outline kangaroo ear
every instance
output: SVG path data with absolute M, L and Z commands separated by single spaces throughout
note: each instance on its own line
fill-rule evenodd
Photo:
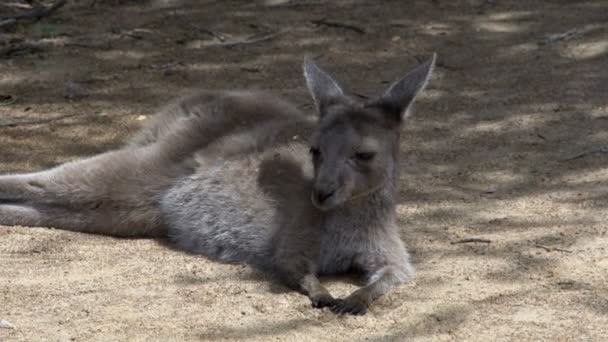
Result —
M 344 94 L 342 89 L 336 81 L 313 62 L 310 57 L 306 56 L 304 60 L 303 69 L 308 88 L 315 102 L 317 110 L 320 116 L 322 116 L 326 108 L 330 105 L 338 101 Z
M 401 79 L 391 85 L 385 93 L 379 98 L 373 101 L 372 105 L 379 106 L 388 112 L 396 122 L 400 122 L 408 116 L 411 107 L 416 97 L 425 87 L 429 80 L 435 65 L 436 57 L 436 53 L 433 53 L 432 57 L 424 63 L 416 67 Z

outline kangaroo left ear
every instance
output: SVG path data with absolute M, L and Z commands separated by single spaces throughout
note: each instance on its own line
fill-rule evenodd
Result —
M 430 59 L 418 66 L 401 79 L 391 85 L 382 96 L 372 102 L 370 105 L 380 107 L 387 111 L 396 122 L 400 122 L 409 115 L 409 111 L 416 97 L 426 86 L 429 80 L 435 65 L 436 55 L 434 52 Z
M 323 117 L 328 106 L 340 100 L 345 95 L 341 87 L 332 77 L 313 62 L 311 58 L 307 56 L 304 61 L 303 68 L 304 74 L 308 88 L 315 102 L 319 116 Z

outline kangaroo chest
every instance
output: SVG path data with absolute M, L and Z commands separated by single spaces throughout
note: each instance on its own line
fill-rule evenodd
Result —
M 329 275 L 349 272 L 359 268 L 358 261 L 365 257 L 373 248 L 373 240 L 366 228 L 356 227 L 340 227 L 332 226 L 325 230 L 321 236 L 320 247 L 317 262 L 318 273 L 322 275 Z

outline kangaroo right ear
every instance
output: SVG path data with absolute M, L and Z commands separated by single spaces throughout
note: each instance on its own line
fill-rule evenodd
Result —
M 393 121 L 400 122 L 408 116 L 411 107 L 417 95 L 426 87 L 434 68 L 436 60 L 436 55 L 434 52 L 430 59 L 415 68 L 401 79 L 391 85 L 387 91 L 378 99 L 372 102 L 372 105 L 376 105 L 381 107 L 388 111 Z
M 317 110 L 321 117 L 324 113 L 325 109 L 330 105 L 334 103 L 344 95 L 343 90 L 335 80 L 320 68 L 307 56 L 304 60 L 303 69 L 308 88 L 315 102 Z

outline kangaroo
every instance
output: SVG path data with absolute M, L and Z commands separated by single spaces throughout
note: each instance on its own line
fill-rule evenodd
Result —
M 0 176 L 0 225 L 40 226 L 123 237 L 168 237 L 180 248 L 218 261 L 247 264 L 274 276 L 285 285 L 308 296 L 315 308 L 329 307 L 336 314 L 364 314 L 375 299 L 414 277 L 414 269 L 396 226 L 396 197 L 399 169 L 400 130 L 415 98 L 426 87 L 437 57 L 434 53 L 431 58 L 394 83 L 379 97 L 365 101 L 347 94 L 335 80 L 307 57 L 303 63 L 304 75 L 316 107 L 317 117 L 302 114 L 293 104 L 263 92 L 235 91 L 204 91 L 183 98 L 162 109 L 122 148 L 39 172 Z M 320 284 L 318 276 L 355 272 L 363 276 L 367 284 L 343 299 L 335 298 Z

